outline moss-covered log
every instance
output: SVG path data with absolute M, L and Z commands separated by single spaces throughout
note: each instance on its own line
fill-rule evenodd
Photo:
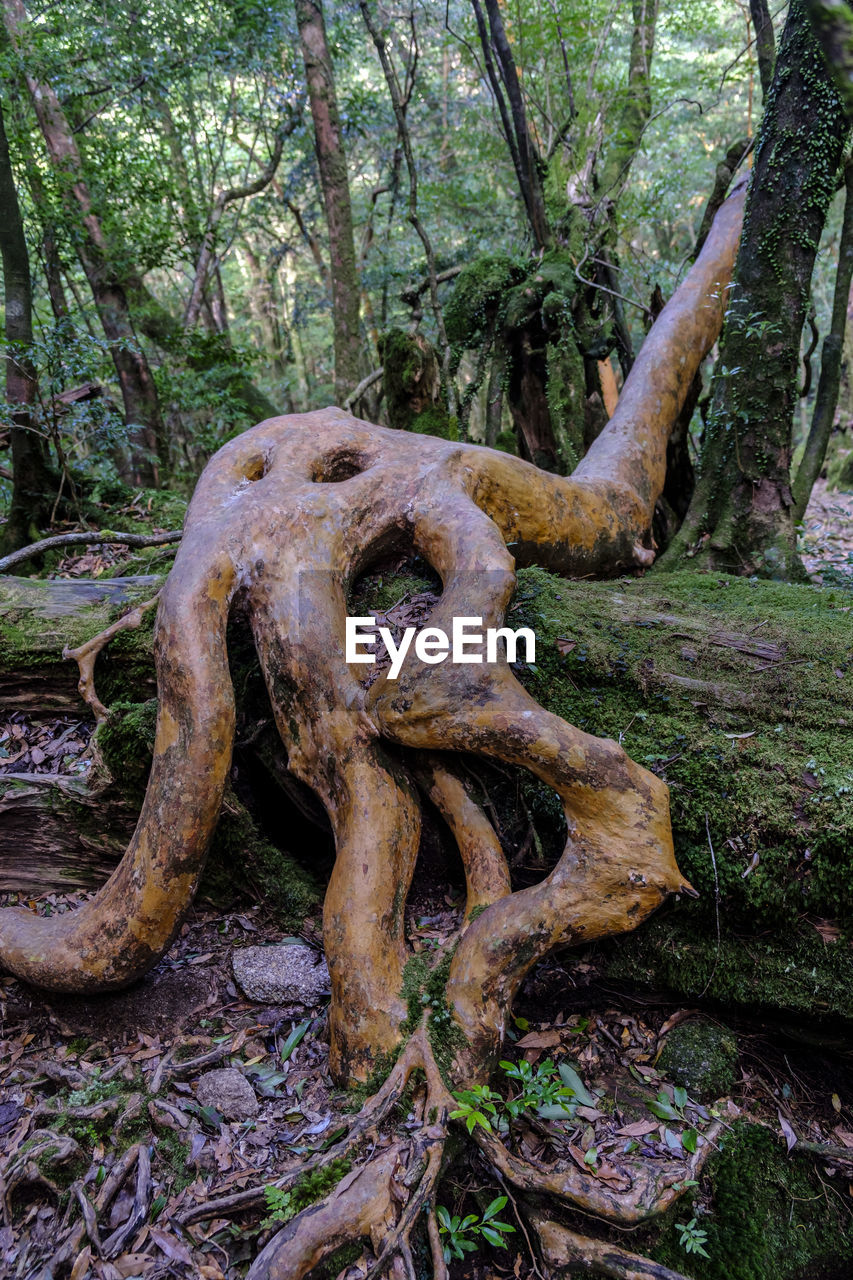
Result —
M 533 625 L 538 634 L 536 670 L 522 675 L 533 694 L 589 732 L 614 737 L 637 759 L 669 784 L 676 857 L 701 899 L 680 904 L 619 944 L 603 947 L 600 957 L 611 976 L 673 990 L 683 997 L 804 1016 L 853 1016 L 853 955 L 844 940 L 853 927 L 853 648 L 849 621 L 853 595 L 838 588 L 789 585 L 692 572 L 652 574 L 641 580 L 567 584 L 536 569 L 520 574 L 514 625 Z
M 83 708 L 77 691 L 78 673 L 75 665 L 62 657 L 64 647 L 74 648 L 105 628 L 130 608 L 154 595 L 163 579 L 148 575 L 133 578 L 45 580 L 8 577 L 0 578 L 0 705 L 5 710 L 41 716 Z M 155 692 L 150 618 L 146 626 L 118 637 L 100 666 L 103 699 L 143 701 Z

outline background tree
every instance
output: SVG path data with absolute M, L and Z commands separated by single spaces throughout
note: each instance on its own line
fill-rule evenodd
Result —
M 6 135 L 2 103 L 0 101 L 0 251 L 2 255 L 4 290 L 6 361 L 5 389 L 14 484 L 9 509 L 0 544 L 4 554 L 35 539 L 40 528 L 48 522 L 56 487 L 49 466 L 43 438 L 34 421 L 36 398 L 35 374 L 30 354 L 32 339 L 32 310 L 29 258 Z
M 800 0 L 791 3 L 759 136 L 742 237 L 701 462 L 701 473 L 687 517 L 669 554 L 671 563 L 686 554 L 728 571 L 787 577 L 797 572 L 791 466 L 800 343 L 818 245 L 833 194 L 847 134 L 844 114 Z M 812 118 L 815 127 L 804 131 L 799 122 Z

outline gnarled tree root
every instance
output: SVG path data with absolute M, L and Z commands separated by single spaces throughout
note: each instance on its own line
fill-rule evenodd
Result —
M 652 511 L 664 483 L 667 439 L 699 364 L 719 332 L 740 226 L 741 192 L 723 205 L 698 260 L 654 325 L 626 382 L 614 415 L 571 478 L 559 477 L 490 449 L 376 427 L 337 409 L 267 420 L 226 445 L 210 462 L 197 486 L 173 569 L 161 593 L 154 638 L 160 701 L 153 763 L 139 823 L 124 858 L 105 886 L 78 910 L 44 919 L 18 907 L 0 911 L 0 964 L 31 983 L 62 992 L 120 988 L 145 972 L 167 949 L 195 892 L 230 768 L 236 714 L 225 641 L 229 611 L 238 598 L 248 616 L 289 767 L 323 802 L 333 827 L 337 855 L 324 904 L 324 941 L 331 977 L 331 1070 L 340 1081 L 365 1080 L 382 1056 L 400 1052 L 409 1014 L 403 990 L 406 902 L 420 843 L 420 783 L 445 815 L 460 847 L 468 884 L 468 907 L 444 992 L 455 1044 L 445 1088 L 460 1089 L 489 1077 L 518 986 L 532 966 L 555 946 L 635 929 L 669 894 L 690 891 L 674 860 L 666 786 L 611 741 L 596 740 L 543 710 L 523 689 L 507 664 L 426 666 L 409 654 L 397 680 L 364 678 L 364 667 L 346 664 L 344 639 L 348 588 L 358 575 L 390 552 L 414 549 L 434 567 L 444 586 L 430 622 L 450 634 L 454 617 L 479 617 L 484 628 L 501 626 L 514 588 L 516 564 L 540 563 L 566 575 L 608 574 L 650 563 Z M 462 751 L 527 768 L 559 794 L 569 833 L 561 858 L 543 883 L 511 894 L 503 854 L 486 818 L 455 778 L 449 753 Z M 285 1228 L 299 1257 L 390 1213 L 386 1184 L 402 1152 L 392 1143 L 341 1192 Z M 437 1167 L 433 1146 L 412 1155 L 432 1179 Z M 306 1268 L 289 1260 L 267 1274 L 296 1277 Z M 374 1114 L 374 1123 L 402 1077 L 398 1071 Z M 429 1103 L 441 1112 L 437 1082 L 428 1080 Z M 395 1265 L 407 1266 L 404 1229 Z
M 292 1186 L 307 1170 L 318 1168 L 369 1143 L 375 1152 L 338 1184 L 326 1198 L 302 1211 L 273 1237 L 254 1262 L 247 1280 L 299 1280 L 344 1245 L 364 1239 L 374 1252 L 368 1275 L 378 1278 L 393 1262 L 407 1279 L 415 1274 L 412 1262 L 412 1240 L 423 1214 L 435 1277 L 442 1280 L 446 1273 L 434 1201 L 444 1155 L 450 1110 L 455 1106 L 435 1063 L 426 1019 L 355 1127 L 330 1152 L 316 1156 L 289 1177 L 283 1186 Z M 662 1161 L 627 1155 L 613 1157 L 613 1166 L 623 1177 L 618 1189 L 565 1161 L 544 1169 L 511 1153 L 498 1136 L 477 1126 L 472 1132 L 487 1165 L 502 1184 L 509 1183 L 524 1197 L 525 1236 L 534 1238 L 549 1277 L 572 1267 L 595 1274 L 646 1280 L 683 1280 L 676 1274 L 634 1254 L 578 1234 L 551 1220 L 541 1209 L 543 1196 L 570 1209 L 578 1208 L 605 1221 L 636 1224 L 663 1212 L 683 1193 L 686 1181 L 696 1181 L 721 1129 L 718 1121 L 703 1134 L 696 1152 Z M 423 1126 L 413 1135 L 382 1134 L 380 1127 L 415 1072 L 425 1073 L 419 1105 Z

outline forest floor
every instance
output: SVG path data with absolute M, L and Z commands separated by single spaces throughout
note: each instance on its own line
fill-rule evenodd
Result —
M 262 905 L 236 902 L 227 911 L 203 899 L 193 907 L 170 954 L 130 991 L 90 999 L 40 995 L 5 975 L 0 982 L 0 1274 L 21 1280 L 61 1273 L 77 1280 L 118 1278 L 237 1280 L 278 1223 L 329 1187 L 302 1184 L 287 1205 L 275 1186 L 313 1150 L 331 1145 L 350 1100 L 329 1077 L 326 1008 L 245 999 L 231 970 L 235 948 L 281 942 L 281 932 Z M 713 1100 L 690 1097 L 680 1123 L 664 1120 L 649 1106 L 662 1092 L 664 1109 L 680 1106 L 675 1086 L 659 1064 L 669 1033 L 701 1015 L 661 993 L 632 994 L 602 977 L 594 951 L 554 958 L 532 973 L 518 999 L 510 1055 L 540 1066 L 547 1058 L 572 1064 L 589 1095 L 575 1122 L 539 1122 L 517 1138 L 529 1155 L 564 1155 L 611 1177 L 627 1144 L 638 1145 L 649 1162 L 667 1160 L 685 1128 L 707 1125 Z M 828 1196 L 853 1196 L 853 1125 L 832 1053 L 786 1041 L 772 1025 L 725 1017 L 737 1034 L 738 1064 L 721 1113 L 726 1127 L 742 1116 L 765 1127 L 780 1144 L 809 1141 L 831 1152 L 821 1163 Z M 72 770 L 90 735 L 86 722 L 72 715 L 30 725 L 17 714 L 0 723 L 0 772 Z M 853 494 L 831 493 L 817 485 L 799 542 L 811 581 L 828 585 L 853 576 Z M 438 946 L 456 925 L 461 904 L 459 886 L 440 883 L 413 901 L 409 915 L 410 943 L 416 951 Z M 519 1231 L 504 1252 L 485 1245 L 452 1268 L 454 1280 L 491 1280 L 535 1274 Z M 442 1198 L 450 1213 L 478 1212 L 500 1191 L 484 1165 L 459 1160 L 442 1181 Z M 257 1102 L 257 1114 L 237 1120 L 211 1102 L 204 1078 L 224 1068 L 241 1074 Z M 124 551 L 94 547 L 61 562 L 59 574 L 121 573 Z M 26 902 L 47 915 L 71 909 L 82 896 L 51 893 Z M 322 957 L 320 917 L 305 919 L 297 940 Z M 366 1274 L 367 1258 L 353 1258 L 341 1274 L 353 1280 Z M 414 1133 L 422 1123 L 415 1109 L 396 1119 Z
M 336 1089 L 329 1075 L 325 1008 L 263 1003 L 243 998 L 231 971 L 235 948 L 282 940 L 260 906 L 224 912 L 203 901 L 195 905 L 169 955 L 140 984 L 125 992 L 94 998 L 41 995 L 7 977 L 0 980 L 0 1141 L 4 1150 L 0 1274 L 22 1280 L 53 1273 L 110 1280 L 129 1277 L 236 1280 L 276 1226 L 276 1183 L 316 1149 L 330 1145 L 352 1100 Z M 589 1092 L 574 1121 L 537 1123 L 516 1137 L 522 1153 L 582 1160 L 594 1148 L 596 1177 L 618 1177 L 620 1152 L 638 1147 L 651 1164 L 669 1159 L 686 1125 L 702 1130 L 715 1106 L 681 1098 L 658 1064 L 668 1034 L 701 1014 L 661 996 L 621 992 L 600 977 L 593 952 L 553 958 L 530 976 L 516 1003 L 517 1019 L 506 1053 L 539 1066 L 546 1058 L 570 1063 Z M 846 1196 L 853 1171 L 853 1132 L 844 1126 L 831 1054 L 781 1041 L 774 1028 L 749 1020 L 738 1031 L 738 1063 L 726 1101 L 718 1106 L 725 1128 L 745 1117 L 776 1135 L 825 1145 L 831 1154 L 822 1164 L 828 1194 Z M 411 908 L 409 930 L 412 947 L 428 951 L 452 931 L 462 902 L 458 887 L 443 885 Z M 460 1160 L 443 1179 L 441 1197 L 451 1213 L 475 1212 L 502 1190 L 484 1165 Z M 454 1280 L 491 1280 L 535 1274 L 519 1233 L 504 1252 L 485 1245 L 452 1268 Z M 258 1101 L 257 1115 L 230 1119 L 205 1090 L 205 1078 L 225 1067 L 241 1074 Z M 29 904 L 45 914 L 74 908 L 76 897 L 51 894 Z M 280 1219 L 330 1188 L 306 1182 L 292 1203 L 278 1209 Z M 307 919 L 298 940 L 321 952 L 319 920 Z M 653 1110 L 655 1098 L 667 1108 L 684 1105 L 683 1120 L 663 1119 Z M 395 1119 L 414 1134 L 423 1122 L 416 1108 Z M 366 1255 L 340 1272 L 349 1280 L 366 1275 Z

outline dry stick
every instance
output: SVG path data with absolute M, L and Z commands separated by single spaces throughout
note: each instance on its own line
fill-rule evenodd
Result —
M 146 1220 L 151 1196 L 151 1185 L 150 1154 L 147 1146 L 140 1145 L 137 1160 L 137 1173 L 134 1200 L 130 1216 L 103 1244 L 103 1256 L 108 1259 L 119 1254 L 127 1241 L 131 1238 Z
M 704 996 L 709 988 L 714 977 L 719 963 L 721 948 L 720 907 L 720 896 L 718 874 L 714 850 L 710 834 L 708 814 L 706 812 L 705 820 L 707 839 L 713 867 L 715 884 L 715 904 L 717 948 L 714 965 L 705 986 L 700 994 L 700 998 Z
M 80 545 L 102 545 L 111 543 L 133 547 L 144 547 L 155 546 L 181 541 L 183 531 L 171 531 L 153 535 L 145 535 L 108 531 L 100 531 L 96 533 L 78 532 L 51 536 L 19 549 L 0 559 L 0 573 L 4 573 L 35 556 L 52 549 L 63 546 Z
M 94 682 L 94 666 L 98 654 L 115 635 L 126 629 L 135 629 L 141 624 L 144 613 L 159 601 L 159 591 L 152 599 L 137 606 L 97 635 L 75 649 L 65 647 L 62 654 L 63 658 L 76 660 L 79 671 L 78 689 L 83 700 L 92 708 L 97 724 L 108 718 L 109 711 L 99 699 L 96 692 Z
M 378 53 L 389 91 L 410 179 L 409 200 L 409 220 L 420 239 L 424 249 L 428 268 L 430 297 L 442 352 L 442 361 L 449 415 L 454 418 L 457 413 L 456 395 L 451 376 L 451 351 L 438 298 L 435 258 L 431 241 L 417 211 L 417 175 L 399 82 L 387 49 L 387 43 L 373 21 L 367 0 L 360 0 L 360 7 L 364 20 Z
M 133 1144 L 115 1164 L 105 1180 L 95 1203 L 96 1214 L 100 1214 L 107 1208 L 136 1162 L 142 1144 Z M 45 1271 L 46 1275 L 52 1275 L 78 1254 L 86 1229 L 85 1224 L 82 1220 L 76 1226 L 69 1237 L 60 1247 L 50 1260 Z

